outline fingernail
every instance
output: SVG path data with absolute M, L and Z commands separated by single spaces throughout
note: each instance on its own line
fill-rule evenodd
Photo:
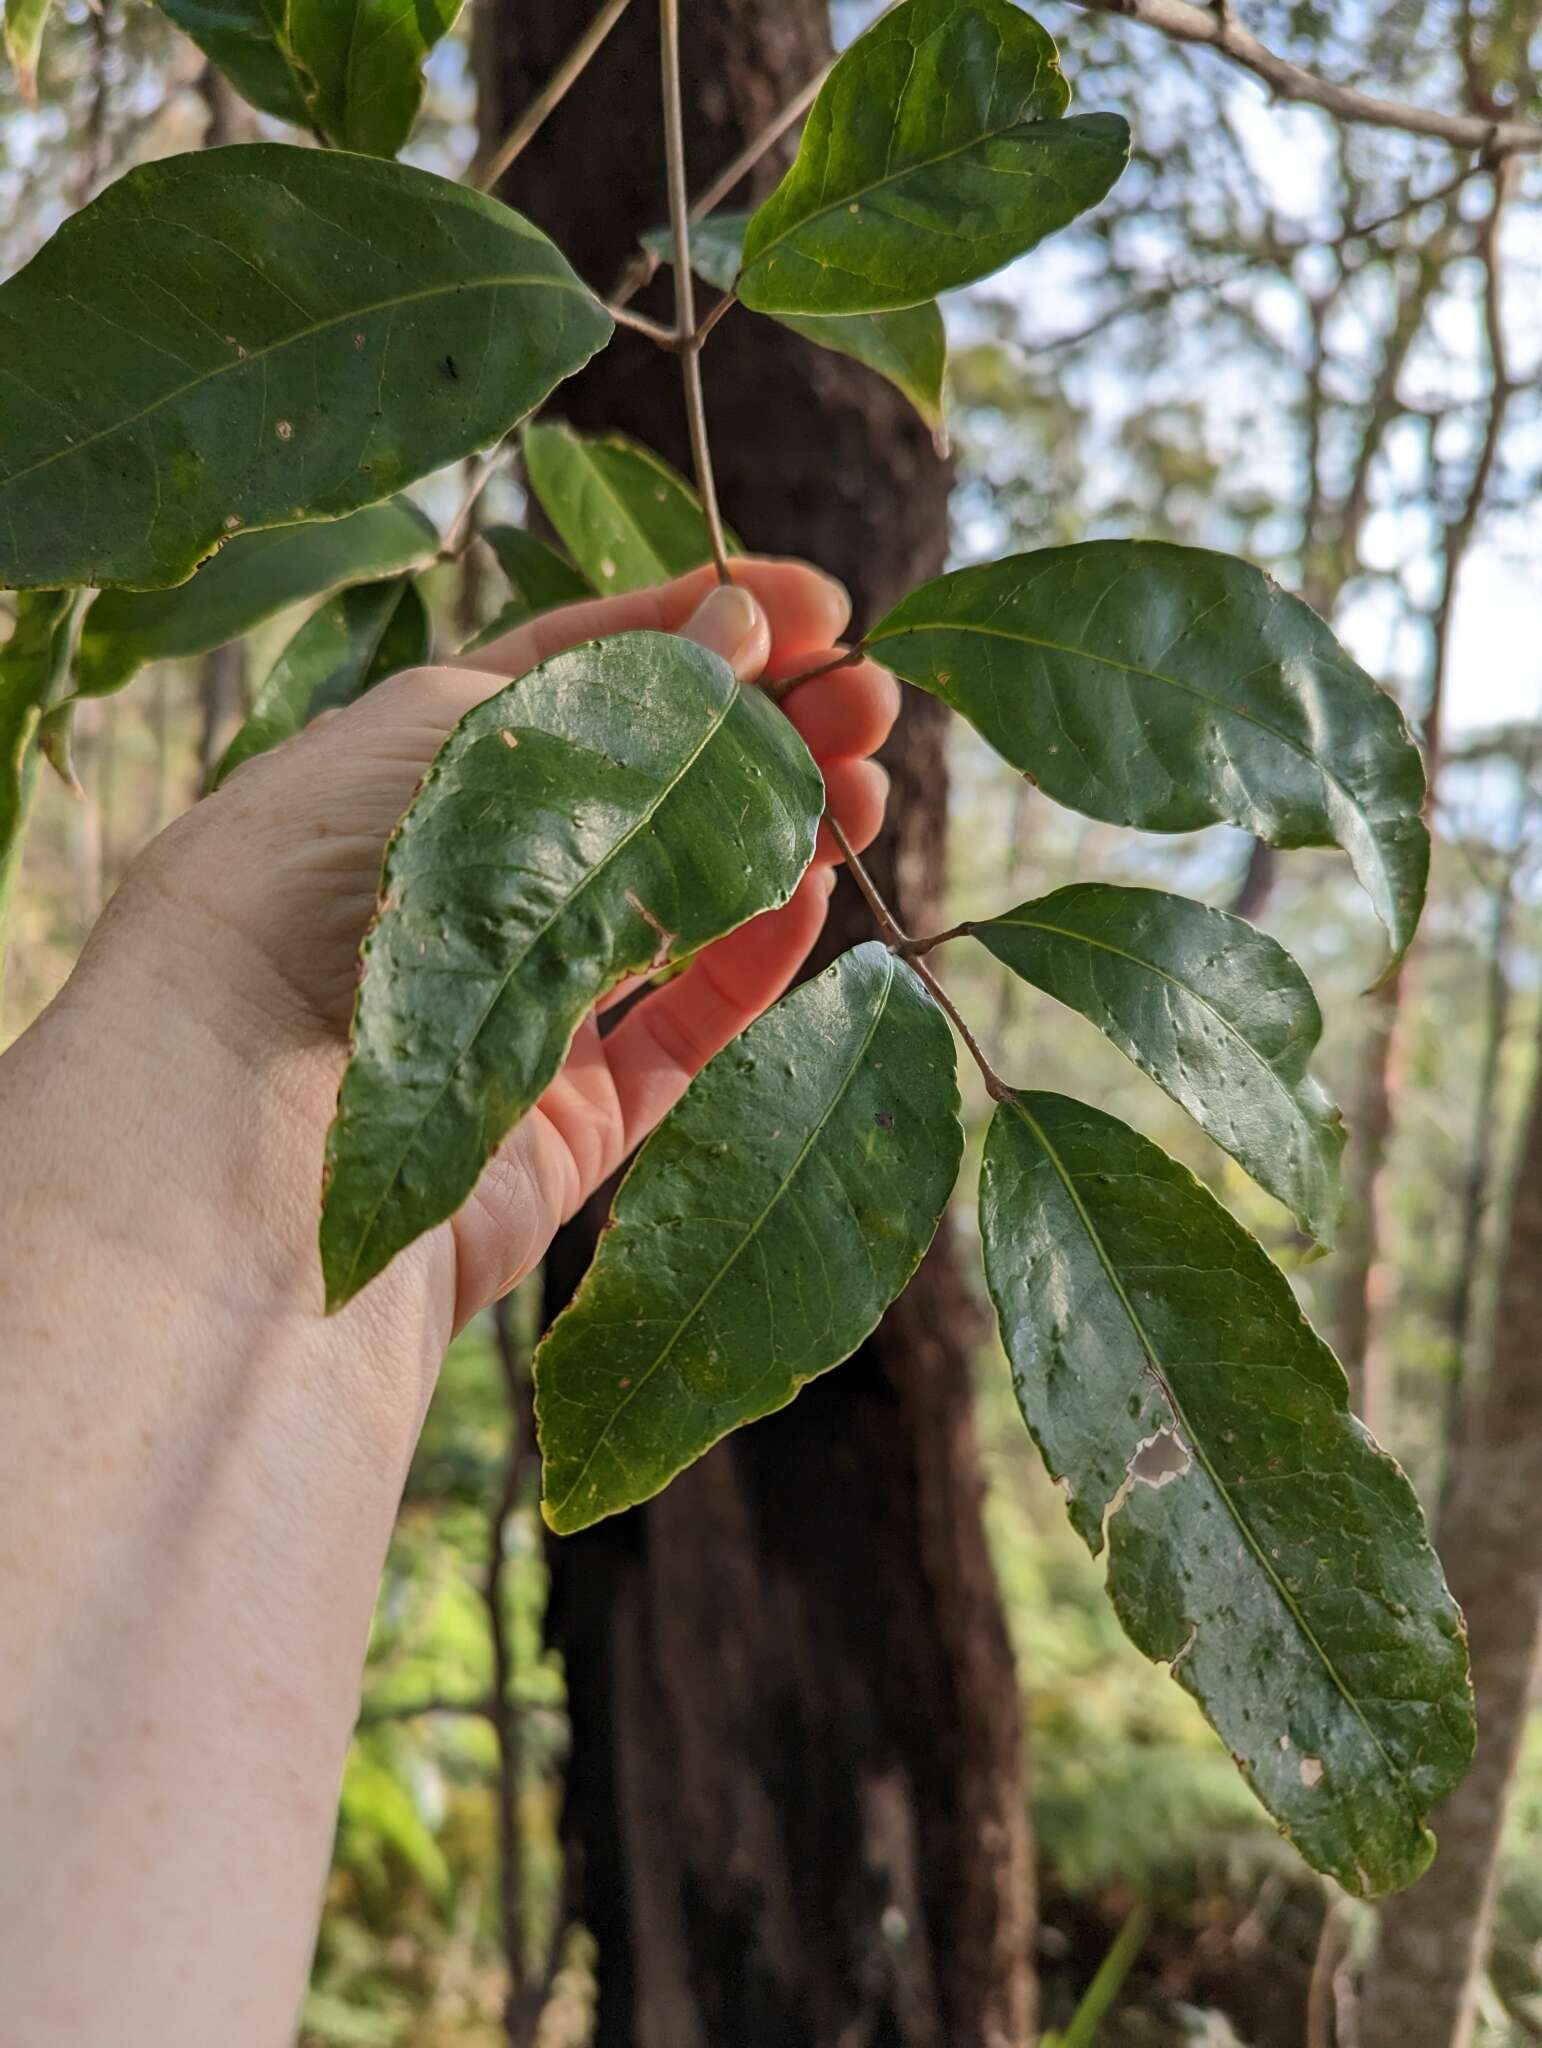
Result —
M 684 628 L 684 635 L 727 660 L 741 681 L 751 680 L 761 672 L 770 654 L 770 630 L 764 611 L 750 591 L 739 586 L 721 585 L 710 592 Z

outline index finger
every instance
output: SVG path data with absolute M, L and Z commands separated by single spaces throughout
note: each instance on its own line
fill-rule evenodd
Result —
M 718 579 L 709 563 L 669 583 L 613 597 L 587 600 L 546 613 L 521 625 L 483 649 L 456 657 L 456 667 L 512 678 L 563 650 L 588 640 L 632 630 L 678 631 L 691 617 Z M 770 624 L 775 659 L 779 661 L 814 652 L 837 638 L 850 617 L 850 599 L 838 583 L 810 565 L 794 560 L 745 557 L 730 563 L 733 580 L 749 589 L 761 603 Z

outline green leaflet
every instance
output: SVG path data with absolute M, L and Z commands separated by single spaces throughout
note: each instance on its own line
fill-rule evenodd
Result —
M 224 547 L 190 579 L 169 589 L 145 592 L 109 591 L 97 598 L 85 617 L 77 674 L 80 694 L 94 697 L 120 689 L 147 662 L 196 655 L 236 638 L 291 605 L 351 583 L 397 574 L 432 561 L 438 546 L 437 530 L 407 499 L 363 509 L 343 520 L 271 529 L 238 538 Z
M 987 1275 L 1022 1412 L 1051 1472 L 1065 1484 L 1072 1522 L 1095 1554 L 1110 1544 L 1109 1592 L 1127 1634 L 1196 1697 L 1264 1804 L 1308 1861 L 1360 1895 L 1411 1884 L 1434 1850 L 1423 1819 L 1466 1771 L 1475 1737 L 1464 1637 L 1408 1480 L 1349 1413 L 1343 1370 L 1303 1317 L 1286 1281 L 1251 1238 L 1186 1170 L 1117 1119 L 1057 1095 L 1027 1093 L 998 1107 L 986 1142 L 980 1214 Z
M 1345 1134 L 1339 1114 L 1306 1070 L 1321 1035 L 1321 1015 L 1310 985 L 1288 952 L 1242 919 L 1159 890 L 1076 883 L 968 929 L 1011 970 L 1088 1018 L 1291 1211 L 1306 1232 L 1330 1244 L 1341 1206 L 1340 1163 Z
M 7 55 L 21 95 L 29 103 L 36 103 L 36 77 L 44 29 L 51 6 L 51 0 L 4 0 L 4 38 Z
M 346 706 L 386 677 L 428 661 L 431 650 L 431 623 L 421 595 L 409 576 L 344 589 L 321 606 L 290 640 L 255 696 L 250 714 L 234 736 L 214 775 L 215 788 L 239 765 L 296 734 L 321 712 Z
M 493 619 L 465 645 L 461 652 L 477 652 L 514 628 L 547 611 L 595 595 L 589 581 L 560 553 L 524 530 L 504 525 L 488 528 L 482 536 L 493 551 L 514 593 Z
M 913 1273 L 934 1234 L 955 1182 L 962 1146 L 954 1052 L 948 1025 L 911 970 L 871 942 L 785 997 L 706 1066 L 639 1155 L 617 1195 L 611 1222 L 576 1299 L 550 1331 L 535 1357 L 536 1404 L 543 1463 L 543 1511 L 553 1530 L 566 1534 L 653 1495 L 731 1429 L 787 1404 L 807 1380 L 841 1362 L 857 1348 Z
M 453 1213 L 472 1191 L 492 1151 L 552 1080 L 584 1015 L 620 979 L 705 944 L 788 899 L 812 856 L 824 785 L 800 738 L 763 695 L 739 687 L 726 663 L 693 643 L 658 633 L 629 633 L 560 654 L 471 710 L 444 745 L 387 850 L 379 911 L 366 937 L 350 1059 L 328 1145 L 321 1246 L 328 1307 L 338 1308 L 416 1237 Z
M 902 309 L 991 274 L 1104 198 L 1129 159 L 1129 132 L 1122 118 L 1104 113 L 1063 120 L 1069 96 L 1052 39 L 1010 0 L 906 0 L 859 38 L 836 64 L 809 114 L 796 160 L 780 185 L 748 222 L 738 289 L 745 306 L 767 314 L 859 314 Z
M 944 425 L 943 392 L 948 344 L 940 309 L 933 301 L 897 312 L 817 318 L 777 315 L 780 323 L 818 345 L 865 364 L 897 387 L 935 433 Z M 737 282 L 748 213 L 716 213 L 693 225 L 691 233 L 692 266 L 702 278 L 724 292 Z M 667 261 L 672 259 L 672 237 L 667 229 L 645 235 L 643 243 Z
M 531 489 L 579 568 L 600 595 L 613 595 L 668 580 L 711 559 L 711 546 L 699 499 L 683 478 L 649 450 L 618 435 L 582 436 L 564 426 L 534 425 L 524 435 L 525 461 Z
M 286 8 L 282 0 L 156 0 L 161 10 L 219 69 L 244 99 L 261 111 L 304 128 L 313 123 L 286 37 Z
M 7 915 L 35 785 L 38 754 L 34 743 L 45 708 L 57 691 L 67 666 L 79 592 L 63 590 L 20 594 L 10 634 L 0 651 L 0 992 L 3 996 Z
M 1422 762 L 1397 706 L 1345 652 L 1321 618 L 1256 568 L 1229 556 L 1156 542 L 1099 541 L 1006 558 L 947 575 L 911 593 L 873 629 L 866 642 L 889 668 L 953 706 L 1008 760 L 1058 801 L 1100 820 L 1160 831 L 1187 831 L 1224 820 L 1280 847 L 1340 845 L 1391 937 L 1395 966 L 1413 937 L 1423 904 L 1429 861 Z
M 300 74 L 302 93 L 313 126 L 338 148 L 386 157 L 394 156 L 409 138 L 423 98 L 423 59 L 454 25 L 462 0 L 287 0 L 287 38 Z
M 196 43 L 247 100 L 264 111 L 309 129 L 338 148 L 390 157 L 408 140 L 422 100 L 424 58 L 455 23 L 459 0 L 284 0 L 162 0 L 162 11 Z
M 67 221 L 33 261 L 0 288 L 0 584 L 160 587 L 182 581 L 219 542 L 242 530 L 338 518 L 494 441 L 606 343 L 610 318 L 544 235 L 502 204 L 428 173 L 355 155 L 263 144 L 175 157 L 137 167 Z

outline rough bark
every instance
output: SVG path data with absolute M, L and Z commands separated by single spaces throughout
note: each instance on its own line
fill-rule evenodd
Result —
M 985 1544 L 968 1378 L 974 1312 L 947 1234 L 875 1339 L 785 1411 L 722 1445 L 649 1507 L 554 1548 L 550 1626 L 568 1669 L 574 1737 L 565 1816 L 572 1910 L 599 1938 L 601 2048 L 947 2048 L 1015 2048 L 1031 2038 L 1032 1887 L 1014 1674 Z M 725 515 L 759 549 L 808 555 L 845 578 L 864 617 L 940 566 L 946 542 L 947 470 L 897 395 L 857 367 L 737 311 L 716 331 L 704 365 Z M 603 288 L 664 210 L 653 9 L 635 6 L 578 89 L 513 169 L 505 188 Z M 725 0 L 688 11 L 684 57 L 696 188 L 768 121 L 828 53 L 824 0 Z M 910 920 L 926 926 L 942 870 L 945 792 L 942 709 L 918 698 L 888 751 L 895 801 L 872 863 Z M 633 432 L 682 467 L 687 460 L 677 365 L 646 342 L 625 334 L 560 400 L 575 424 Z M 524 0 L 488 16 L 494 132 L 508 123 L 576 33 L 567 0 Z M 593 1243 L 594 1218 L 564 1235 L 548 1267 L 555 1300 L 574 1285 Z M 844 883 L 834 905 L 828 952 L 871 932 Z M 638 302 L 657 314 L 668 307 L 663 280 Z
M 1537 1330 L 1542 1327 L 1542 1045 L 1539 1041 L 1539 1075 L 1514 1185 L 1491 1362 L 1439 1539 L 1453 1590 L 1465 1610 L 1473 1658 L 1480 1732 L 1475 1767 L 1435 1819 L 1440 1851 L 1424 1880 L 1384 1908 L 1379 1949 L 1365 1986 L 1361 2026 L 1362 2048 L 1468 2048 L 1473 2034 L 1476 1987 L 1484 1963 L 1498 1877 L 1498 1853 L 1505 1812 L 1535 1684 L 1542 1627 L 1542 1374 L 1537 1371 Z

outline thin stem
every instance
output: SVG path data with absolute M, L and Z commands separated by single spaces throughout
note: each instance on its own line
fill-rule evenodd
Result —
M 953 1025 L 981 1073 L 988 1093 L 997 1102 L 1012 1099 L 1014 1091 L 995 1071 L 981 1045 L 950 996 L 919 955 L 931 946 L 942 942 L 940 938 L 923 942 L 912 941 L 905 933 L 836 819 L 827 811 L 826 821 L 851 875 L 875 919 L 881 935 L 891 951 L 907 962 Z
M 496 150 L 474 171 L 471 181 L 479 191 L 491 191 L 564 98 L 626 10 L 631 0 L 606 0 L 598 14 L 524 111 Z
M 680 0 L 660 0 L 663 111 L 674 263 L 676 334 L 681 351 L 684 387 L 694 470 L 718 577 L 724 585 L 732 582 L 710 451 L 696 334 L 693 276 L 689 260 L 690 226 L 679 52 Z
M 866 658 L 865 645 L 859 644 L 807 668 L 795 671 L 789 675 L 773 680 L 764 680 L 757 686 L 779 706 L 791 692 L 803 683 L 857 664 Z
M 699 350 L 718 323 L 737 301 L 737 292 L 730 289 L 717 302 L 696 328 L 692 338 L 692 346 Z
M 516 1653 L 506 1605 L 507 1525 L 517 1503 L 527 1446 L 522 1385 L 526 1360 L 523 1333 L 514 1327 L 515 1304 L 506 1297 L 494 1310 L 495 1345 L 504 1388 L 509 1432 L 502 1475 L 488 1522 L 489 1551 L 483 1593 L 489 1626 L 493 1670 L 491 1717 L 498 1751 L 499 1926 L 510 1981 L 505 2007 L 505 2029 L 511 2045 L 521 2041 L 523 1993 L 526 1987 L 522 1799 L 524 1765 L 520 1709 L 515 1698 Z
M 691 220 L 700 220 L 709 215 L 787 131 L 806 114 L 828 77 L 834 63 L 833 57 L 729 163 L 691 205 Z
M 681 348 L 680 339 L 674 327 L 630 310 L 624 301 L 616 301 L 605 308 L 616 323 L 646 336 L 668 351 L 679 352 Z
M 440 561 L 453 560 L 463 551 L 475 509 L 502 456 L 504 446 L 501 442 L 488 453 L 476 468 L 466 493 L 444 536 L 439 553 Z

